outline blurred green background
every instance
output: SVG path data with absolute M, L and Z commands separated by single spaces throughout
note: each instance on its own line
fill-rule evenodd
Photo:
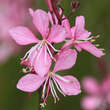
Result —
M 21 68 L 23 68 L 19 65 L 20 61 L 20 58 L 24 55 L 25 51 L 25 49 L 23 53 L 22 51 L 19 55 L 14 56 L 14 54 L 4 65 L 0 65 L 0 110 L 38 110 L 39 98 L 38 100 L 39 95 L 36 91 L 31 97 L 27 97 L 28 94 L 16 89 L 16 85 L 19 78 L 23 76 L 24 74 L 20 72 Z M 106 56 L 105 54 L 104 58 L 107 63 L 109 69 L 110 63 L 109 61 L 110 57 L 110 9 L 110 0 L 79 0 L 80 2 L 80 6 L 79 8 L 71 18 L 70 20 L 71 24 L 74 24 L 75 15 L 76 16 L 82 15 L 85 16 L 86 22 L 86 29 L 87 29 L 93 33 L 93 35 L 95 35 L 99 34 L 101 36 L 98 40 L 97 38 L 97 43 L 101 45 L 99 46 L 105 49 Z M 97 64 L 98 60 L 96 57 L 92 55 L 87 52 L 83 51 L 84 52 L 79 53 L 76 64 L 72 69 L 60 73 L 67 74 L 71 74 L 75 76 L 81 81 L 83 77 L 88 76 L 93 76 L 97 78 L 101 77 L 100 76 Z M 84 92 L 82 91 L 81 95 L 76 96 L 64 97 L 60 94 L 60 101 L 55 104 L 54 105 L 52 97 L 49 97 L 47 103 L 48 101 L 47 106 L 42 110 L 82 110 L 80 106 L 80 101 L 83 96 L 84 96 Z M 71 10 L 70 4 L 71 0 L 62 0 L 62 4 L 61 4 L 65 11 L 65 14 L 68 14 Z M 47 10 L 47 8 L 45 4 L 45 0 L 36 0 L 36 5 L 35 3 L 34 9 L 41 8 L 45 10 Z

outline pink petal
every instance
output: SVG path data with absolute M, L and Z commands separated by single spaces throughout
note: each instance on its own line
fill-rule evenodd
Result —
M 34 66 L 34 68 L 36 72 L 37 73 L 41 76 L 45 76 L 44 75 L 48 74 L 51 64 L 51 59 L 47 51 L 45 51 L 46 47 L 44 46 L 43 45 L 40 56 L 39 55 L 40 52 L 39 52 L 37 57 L 36 58 L 35 62 L 36 62 Z
M 66 50 L 62 52 L 57 56 L 55 57 L 57 58 L 55 66 L 53 71 L 56 72 L 60 70 L 63 70 L 71 68 L 73 65 L 74 67 L 75 62 L 76 64 L 77 52 L 75 50 L 69 49 L 67 50 Z
M 55 78 L 55 79 L 59 85 L 61 89 L 64 93 L 64 94 L 69 95 L 77 95 L 81 92 L 80 88 L 80 84 L 76 78 L 72 76 L 64 76 L 63 78 L 67 81 L 64 81 L 58 78 Z
M 31 8 L 29 8 L 29 12 L 32 17 L 34 13 L 34 10 Z
M 45 77 L 41 77 L 37 75 L 33 74 L 30 73 L 30 74 L 23 76 L 19 81 L 17 85 L 17 88 L 23 91 L 28 92 L 33 92 L 37 90 L 38 88 L 39 90 L 39 88 L 43 83 L 45 81 Z
M 70 49 L 73 45 L 73 41 L 71 40 L 70 40 L 66 41 L 66 43 L 60 48 L 63 50 Z
M 82 50 L 83 49 L 76 45 L 73 46 L 77 49 L 77 51 L 81 52 Z
M 94 78 L 90 77 L 87 77 L 83 79 L 82 84 L 85 91 L 90 94 L 96 95 L 100 93 L 101 91 L 100 92 L 100 87 L 96 80 Z
M 49 26 L 48 28 L 49 24 L 49 21 L 48 14 L 44 11 L 40 9 L 36 10 L 33 14 L 33 22 L 36 27 L 40 33 L 41 33 L 43 38 L 45 39 L 47 36 L 49 32 Z
M 66 32 L 65 28 L 59 25 L 53 25 L 51 29 L 51 30 L 48 40 L 51 42 L 58 43 L 64 41 L 66 37 Z
M 33 43 L 35 43 L 39 42 L 39 41 L 29 29 L 25 27 L 21 26 L 17 27 L 14 28 L 9 31 L 10 33 L 10 34 L 15 41 L 20 45 L 25 45 Z
M 91 32 L 89 32 L 83 28 L 85 28 L 85 20 L 83 16 L 79 16 L 77 17 L 76 17 L 75 30 L 75 38 L 78 39 L 83 40 L 88 38 L 91 34 Z
M 96 46 L 89 42 L 84 42 L 82 43 L 78 43 L 78 45 L 79 47 L 84 49 L 85 50 L 89 52 L 95 56 L 100 58 L 100 57 L 104 55 L 103 51 L 99 50 L 101 49 L 96 48 Z
M 101 101 L 99 97 L 93 97 L 95 96 L 91 97 L 93 96 L 87 96 L 89 97 L 84 97 L 81 104 L 83 109 L 86 110 L 95 110 L 100 107 L 100 103 Z
M 77 32 L 76 35 L 75 35 L 77 40 L 86 40 L 91 34 L 92 33 L 87 31 L 87 30 L 84 30 Z
M 66 38 L 71 38 L 72 37 L 71 28 L 69 22 L 69 21 L 70 20 L 66 19 L 62 21 L 62 27 L 63 25 L 66 29 L 67 32 L 66 35 L 67 33 Z
M 80 31 L 84 29 L 85 25 L 85 21 L 84 16 L 77 16 L 76 19 L 75 26 L 77 27 L 77 31 Z
M 75 35 L 76 27 L 75 26 L 71 28 L 72 37 L 71 35 L 70 39 L 71 37 L 74 41 L 75 39 Z

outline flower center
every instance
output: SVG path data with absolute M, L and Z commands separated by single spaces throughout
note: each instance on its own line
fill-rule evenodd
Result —
M 43 46 L 46 42 L 46 40 L 43 40 L 41 41 L 42 43 Z
M 53 75 L 52 71 L 51 73 L 50 71 L 48 74 L 49 77 L 52 77 Z

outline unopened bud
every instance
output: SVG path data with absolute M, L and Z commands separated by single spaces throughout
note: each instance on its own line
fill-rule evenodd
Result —
M 79 7 L 80 3 L 81 2 L 76 1 L 72 1 L 71 3 L 71 7 L 74 9 L 77 9 Z

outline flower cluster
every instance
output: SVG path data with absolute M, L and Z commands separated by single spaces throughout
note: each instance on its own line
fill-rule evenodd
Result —
M 82 101 L 82 106 L 84 110 L 109 110 L 110 108 L 109 109 L 110 101 L 110 85 L 109 87 L 110 83 L 110 75 L 106 75 L 108 76 L 104 77 L 102 82 L 100 83 L 98 83 L 96 79 L 92 77 L 88 77 L 84 78 L 82 83 L 85 91 L 86 91 L 88 95 L 83 98 Z
M 80 85 L 79 81 L 74 77 L 71 75 L 61 76 L 56 73 L 59 71 L 69 69 L 73 67 L 75 65 L 77 57 L 77 53 L 82 51 L 81 50 L 83 49 L 89 52 L 97 57 L 100 57 L 104 55 L 104 53 L 94 45 L 93 45 L 91 41 L 95 39 L 97 37 L 90 37 L 91 33 L 86 30 L 85 29 L 85 21 L 83 16 L 80 16 L 76 17 L 75 26 L 71 27 L 70 28 L 69 20 L 62 14 L 62 10 L 58 11 L 58 15 L 63 16 L 61 20 L 60 18 L 60 24 L 59 21 L 58 16 L 57 17 L 55 13 L 48 12 L 48 13 L 38 8 L 35 12 L 31 9 L 29 9 L 30 14 L 32 17 L 32 21 L 35 26 L 41 35 L 43 40 L 39 40 L 27 27 L 21 26 L 15 27 L 10 30 L 10 34 L 15 41 L 20 45 L 36 44 L 25 54 L 25 55 L 22 59 L 21 64 L 26 66 L 26 68 L 22 70 L 28 74 L 24 76 L 18 81 L 17 88 L 23 91 L 27 92 L 31 92 L 31 93 L 37 90 L 41 87 L 42 89 L 42 95 L 43 103 L 40 105 L 44 106 L 46 104 L 46 100 L 47 98 L 50 94 L 51 93 L 54 99 L 54 103 L 55 102 L 60 99 L 59 98 L 55 89 L 57 88 L 59 92 L 65 96 L 66 95 L 76 95 L 80 93 L 81 92 Z M 62 42 L 66 42 L 65 43 L 61 48 L 57 49 L 54 46 L 54 45 Z M 51 68 L 53 63 L 54 67 L 52 70 Z

